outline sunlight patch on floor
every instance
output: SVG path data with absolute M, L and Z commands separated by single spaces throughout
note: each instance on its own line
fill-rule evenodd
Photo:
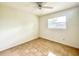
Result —
M 51 52 L 50 53 L 49 51 L 48 56 L 57 56 Z

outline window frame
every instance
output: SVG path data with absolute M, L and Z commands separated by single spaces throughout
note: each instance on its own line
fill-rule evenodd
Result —
M 59 16 L 57 17 L 56 17 L 48 19 L 48 24 L 48 29 L 66 29 L 67 27 L 67 17 L 65 16 Z M 58 20 L 56 19 L 60 17 L 64 17 L 66 19 L 63 21 L 66 21 L 61 23 L 64 23 L 62 27 L 61 26 L 55 27 L 57 26 L 59 22 L 58 23 L 53 21 L 57 21 Z M 49 20 L 53 20 L 51 21 L 55 23 L 54 25 L 56 26 L 51 26 L 53 25 L 49 26 L 49 25 L 51 22 L 49 22 Z M 57 20 L 54 20 L 55 19 Z

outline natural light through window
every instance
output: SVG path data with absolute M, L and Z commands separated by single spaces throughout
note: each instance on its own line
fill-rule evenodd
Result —
M 66 16 L 59 16 L 61 17 L 51 18 L 53 19 L 48 19 L 48 28 L 53 28 L 62 29 L 66 29 Z

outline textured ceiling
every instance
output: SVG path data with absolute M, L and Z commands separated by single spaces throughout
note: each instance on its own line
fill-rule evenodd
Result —
M 79 3 L 77 2 L 47 2 L 42 5 L 46 6 L 53 7 L 52 9 L 44 8 L 40 9 L 38 8 L 36 3 L 34 2 L 16 2 L 12 3 L 14 2 L 10 2 L 8 3 L 0 3 L 1 4 L 9 6 L 12 8 L 17 8 L 15 9 L 21 10 L 25 12 L 33 13 L 33 14 L 41 16 L 42 15 L 44 15 L 55 12 L 69 8 L 74 7 L 79 5 Z

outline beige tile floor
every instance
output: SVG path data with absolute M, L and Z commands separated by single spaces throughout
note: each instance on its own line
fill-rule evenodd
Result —
M 39 38 L 41 39 L 36 39 L 25 43 L 15 47 L 8 49 L 4 51 L 0 52 L 0 56 L 47 56 L 49 52 L 50 52 L 58 56 L 79 56 L 79 49 L 74 48 L 61 44 L 51 41 L 45 39 Z

